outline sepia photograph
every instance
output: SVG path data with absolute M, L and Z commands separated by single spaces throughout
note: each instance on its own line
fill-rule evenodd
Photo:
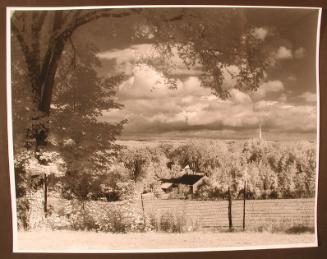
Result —
M 317 199 L 319 156 L 319 47 L 321 8 L 310 7 L 206 6 L 173 6 L 14 7 L 7 7 L 7 89 L 8 133 L 14 252 L 89 253 L 215 251 L 307 247 L 317 247 Z

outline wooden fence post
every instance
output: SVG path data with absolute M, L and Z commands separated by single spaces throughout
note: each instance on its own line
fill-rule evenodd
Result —
M 246 213 L 245 209 L 246 201 L 246 180 L 244 183 L 243 198 L 243 232 L 245 229 L 245 217 Z
M 143 214 L 144 228 L 146 226 L 145 211 L 143 202 L 143 198 L 142 193 L 140 194 L 141 200 L 142 210 Z
M 47 176 L 48 175 L 44 174 L 44 213 L 46 218 L 47 216 L 47 193 L 48 189 L 47 191 L 48 187 Z
M 232 230 L 233 226 L 232 219 L 232 200 L 230 190 L 230 188 L 228 188 L 228 214 L 229 226 L 229 230 Z

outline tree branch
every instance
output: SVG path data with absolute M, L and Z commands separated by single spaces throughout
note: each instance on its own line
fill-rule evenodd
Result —
M 178 15 L 169 19 L 165 19 L 162 21 L 167 22 L 172 22 L 182 20 L 184 16 L 184 14 L 179 14 L 181 15 Z
M 37 71 L 39 77 L 41 67 L 41 63 L 40 42 L 40 37 L 41 29 L 44 23 L 46 12 L 42 12 L 39 14 L 35 12 L 35 13 L 32 14 L 31 34 L 32 32 L 31 43 L 31 52 L 32 56 L 30 57 L 34 59 L 35 69 L 35 71 Z
M 132 9 L 130 10 L 125 12 L 115 13 L 111 13 L 112 10 L 107 10 L 101 11 L 97 10 L 95 11 L 89 12 L 83 15 L 77 15 L 76 18 L 71 21 L 71 23 L 64 27 L 62 30 L 55 34 L 54 40 L 60 39 L 61 38 L 65 40 L 67 40 L 73 33 L 76 29 L 83 25 L 96 20 L 100 18 L 110 17 L 113 18 L 120 18 L 129 16 L 135 13 L 139 13 L 141 10 Z
M 69 41 L 71 45 L 73 52 L 73 56 L 70 66 L 74 66 L 72 67 L 76 68 L 76 59 L 77 53 L 76 55 L 77 51 L 75 45 L 72 39 L 72 37 L 69 37 Z
M 40 75 L 40 80 L 43 81 L 47 75 L 47 70 L 51 61 L 53 55 L 54 49 L 58 43 L 59 42 L 54 41 L 50 38 L 49 40 L 48 47 L 46 51 L 45 55 L 43 59 Z M 62 26 L 63 17 L 61 11 L 57 11 L 55 14 L 53 26 L 52 31 L 55 32 Z

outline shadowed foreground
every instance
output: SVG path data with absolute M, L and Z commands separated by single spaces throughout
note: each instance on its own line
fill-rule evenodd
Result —
M 249 246 L 273 246 L 271 245 L 283 246 L 287 245 L 294 246 L 299 246 L 302 244 L 305 246 L 314 246 L 315 239 L 314 234 L 310 233 L 297 234 L 267 233 L 257 233 L 253 232 L 237 233 L 200 232 L 184 233 L 160 233 L 156 232 L 150 233 L 140 233 L 118 234 L 106 233 L 84 232 L 63 231 L 45 232 L 18 232 L 18 251 L 45 251 L 49 250 L 54 251 L 99 250 L 136 249 L 169 249 L 212 248 L 232 247 Z

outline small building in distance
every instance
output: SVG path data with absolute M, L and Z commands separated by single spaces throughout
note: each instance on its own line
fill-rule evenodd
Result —
M 195 192 L 196 194 L 196 192 L 198 188 L 203 182 L 206 177 L 204 174 L 196 173 L 192 171 L 188 165 L 182 170 L 182 176 L 177 178 L 167 179 L 161 179 L 161 188 L 167 198 L 179 198 L 192 197 Z

